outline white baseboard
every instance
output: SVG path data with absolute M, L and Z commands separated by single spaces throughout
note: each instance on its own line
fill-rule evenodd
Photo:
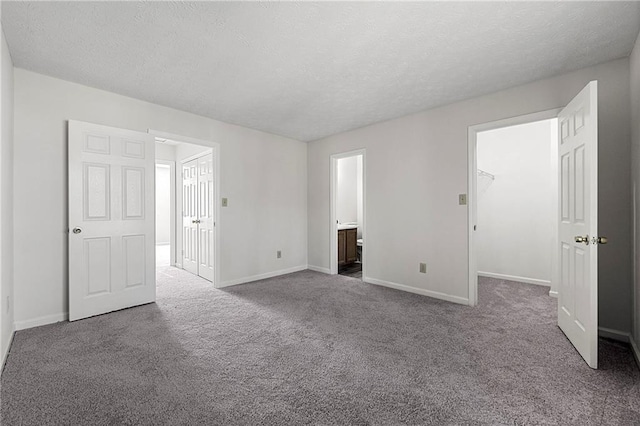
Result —
M 558 292 L 556 291 L 550 290 L 549 292 L 549 296 L 551 297 L 558 298 Z
M 504 280 L 513 281 L 531 284 L 547 286 L 551 285 L 550 281 L 546 280 L 516 276 L 509 275 L 496 273 L 478 271 L 478 276 L 480 276 Z
M 618 341 L 626 343 L 630 343 L 630 333 L 617 330 L 603 327 L 598 327 L 598 335 L 601 337 L 607 338 Z
M 2 357 L 0 365 L 0 376 L 4 370 L 9 352 L 12 345 L 15 333 L 15 327 L 14 327 L 9 338 L 7 346 L 5 349 L 4 354 L 3 352 Z
M 291 273 L 301 271 L 308 269 L 307 265 L 301 265 L 295 267 L 284 269 L 266 273 L 223 282 L 218 285 L 217 288 L 222 288 L 251 282 L 274 277 Z
M 374 278 L 364 277 L 363 281 L 367 283 L 392 288 L 408 292 L 422 295 L 459 304 L 468 305 L 469 302 L 467 298 L 464 298 L 434 291 L 413 287 L 402 284 L 380 280 Z
M 308 269 L 314 271 L 323 273 L 327 274 L 331 274 L 331 272 L 329 268 L 326 268 L 312 265 L 308 265 L 307 268 Z
M 637 344 L 632 335 L 629 336 L 629 341 L 634 357 L 639 368 L 640 368 L 640 350 Z
M 22 330 L 36 327 L 50 324 L 68 320 L 68 313 L 64 311 L 64 313 L 49 315 L 27 320 L 15 322 L 15 330 Z

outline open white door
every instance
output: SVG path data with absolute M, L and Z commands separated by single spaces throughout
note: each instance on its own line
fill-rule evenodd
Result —
M 194 274 L 198 274 L 198 227 L 197 223 L 198 217 L 198 195 L 197 191 L 198 173 L 197 174 L 198 165 L 197 160 L 192 160 L 182 164 L 182 169 L 183 189 L 182 193 L 183 197 L 182 220 L 183 231 L 182 252 L 182 264 L 184 269 Z
M 68 136 L 69 205 L 69 317 L 71 321 L 155 301 L 155 227 L 154 200 L 155 168 L 154 137 L 150 134 L 69 120 Z
M 199 240 L 198 275 L 210 281 L 214 282 L 214 234 L 215 230 L 214 211 L 214 168 L 213 155 L 209 154 L 197 159 L 198 163 L 198 224 Z
M 559 164 L 560 180 L 559 184 L 560 274 L 560 282 L 558 292 L 558 325 L 591 368 L 597 368 L 598 356 L 598 244 L 607 240 L 598 238 L 597 218 L 598 198 L 597 188 L 598 178 L 598 132 L 597 81 L 592 81 L 559 113 Z

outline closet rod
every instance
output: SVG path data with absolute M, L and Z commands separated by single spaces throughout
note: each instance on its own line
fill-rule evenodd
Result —
M 480 169 L 478 169 L 477 172 L 479 176 L 484 176 L 489 178 L 493 180 L 495 179 L 495 177 L 494 175 L 484 171 Z

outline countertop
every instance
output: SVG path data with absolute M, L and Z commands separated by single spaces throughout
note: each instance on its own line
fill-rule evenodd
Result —
M 358 225 L 352 225 L 342 224 L 338 224 L 338 228 L 336 229 L 340 230 L 353 229 L 357 229 Z

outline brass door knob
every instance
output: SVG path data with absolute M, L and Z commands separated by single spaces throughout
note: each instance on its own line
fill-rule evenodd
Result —
M 608 240 L 607 237 L 599 237 L 596 239 L 595 237 L 593 243 L 596 244 L 607 244 Z
M 586 236 L 576 236 L 575 238 L 575 242 L 580 243 L 585 243 L 585 245 L 589 245 L 589 237 L 588 235 Z

